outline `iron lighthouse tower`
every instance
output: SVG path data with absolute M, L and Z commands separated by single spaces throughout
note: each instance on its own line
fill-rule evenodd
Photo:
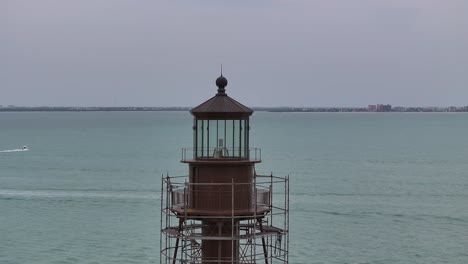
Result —
M 271 175 L 257 175 L 254 165 L 261 162 L 261 150 L 250 146 L 250 117 L 254 111 L 226 95 L 227 79 L 222 75 L 216 80 L 217 94 L 190 111 L 193 116 L 193 148 L 182 150 L 181 162 L 188 164 L 189 172 L 188 176 L 163 176 L 161 195 L 161 263 L 250 263 L 288 263 L 289 231 L 289 178 Z M 274 192 L 278 194 L 273 197 Z

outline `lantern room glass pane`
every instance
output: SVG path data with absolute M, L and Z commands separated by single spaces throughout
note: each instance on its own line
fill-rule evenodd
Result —
M 240 132 L 240 150 L 239 150 L 241 158 L 246 158 L 246 154 L 245 152 L 246 148 L 245 143 L 245 128 L 246 128 L 245 124 L 245 120 L 241 120 L 240 123 L 241 123 Z
M 244 120 L 244 144 L 243 142 L 244 148 L 244 156 L 245 158 L 249 158 L 250 157 L 249 140 L 249 131 L 250 129 L 249 120 Z
M 224 144 L 228 151 L 228 155 L 230 158 L 233 154 L 233 138 L 234 134 L 233 132 L 234 128 L 233 124 L 233 120 L 225 120 L 225 133 Z
M 248 120 L 196 120 L 195 138 L 196 142 L 194 143 L 196 158 L 208 159 L 212 158 L 216 159 L 227 158 L 233 158 L 240 159 L 248 158 Z
M 224 148 L 226 147 L 225 142 L 226 144 L 225 138 L 226 132 L 225 128 L 226 124 L 226 120 L 218 120 L 218 132 L 217 143 L 216 147 L 218 148 L 223 150 L 222 156 L 227 155 L 227 153 L 223 153 L 227 151 L 222 148 Z M 217 156 L 220 156 L 219 153 L 217 153 Z
M 209 122 L 208 120 L 204 120 L 204 139 L 204 157 L 208 157 L 209 155 L 209 141 L 210 133 Z
M 199 157 L 205 158 L 209 157 L 209 139 L 210 135 L 209 120 L 201 120 L 202 128 L 201 126 L 202 134 L 201 142 L 199 142 L 199 144 L 201 147 L 201 149 L 199 149 L 200 155 Z
M 233 146 L 233 156 L 237 157 L 241 157 L 240 152 L 241 147 L 240 146 L 240 130 L 241 128 L 240 124 L 241 120 L 234 120 L 234 127 Z
M 220 122 L 217 120 L 209 120 L 209 137 L 208 141 L 209 145 L 208 147 L 209 151 L 208 152 L 208 156 L 214 156 L 214 151 L 217 147 L 218 146 L 219 130 L 218 123 Z
M 203 124 L 203 120 L 197 120 L 197 144 L 195 144 L 197 149 L 196 150 L 196 156 L 198 157 L 202 157 L 203 155 L 203 128 L 202 130 Z

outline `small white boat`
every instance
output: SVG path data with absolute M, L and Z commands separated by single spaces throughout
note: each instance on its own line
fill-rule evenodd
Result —
M 29 148 L 26 146 L 21 147 L 23 148 L 16 149 L 4 150 L 0 150 L 0 153 L 18 152 L 27 151 L 29 151 Z

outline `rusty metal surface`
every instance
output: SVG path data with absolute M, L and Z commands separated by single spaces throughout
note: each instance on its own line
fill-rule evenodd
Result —
M 217 215 L 221 216 L 239 214 L 240 212 L 247 213 L 252 210 L 253 174 L 253 168 L 252 164 L 246 163 L 240 163 L 228 166 L 224 163 L 217 163 L 213 164 L 189 164 L 190 171 L 189 180 L 189 199 L 191 212 L 201 215 Z

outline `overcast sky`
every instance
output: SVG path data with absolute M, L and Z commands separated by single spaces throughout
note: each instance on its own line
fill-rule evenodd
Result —
M 249 106 L 364 106 L 377 103 L 387 103 L 397 106 L 433 106 L 468 105 L 468 0 L 169 0 L 165 1 L 149 0 L 0 0 L 0 104 L 38 106 L 196 106 L 216 93 L 215 80 L 219 75 L 222 62 L 224 76 L 228 79 L 227 94 Z

